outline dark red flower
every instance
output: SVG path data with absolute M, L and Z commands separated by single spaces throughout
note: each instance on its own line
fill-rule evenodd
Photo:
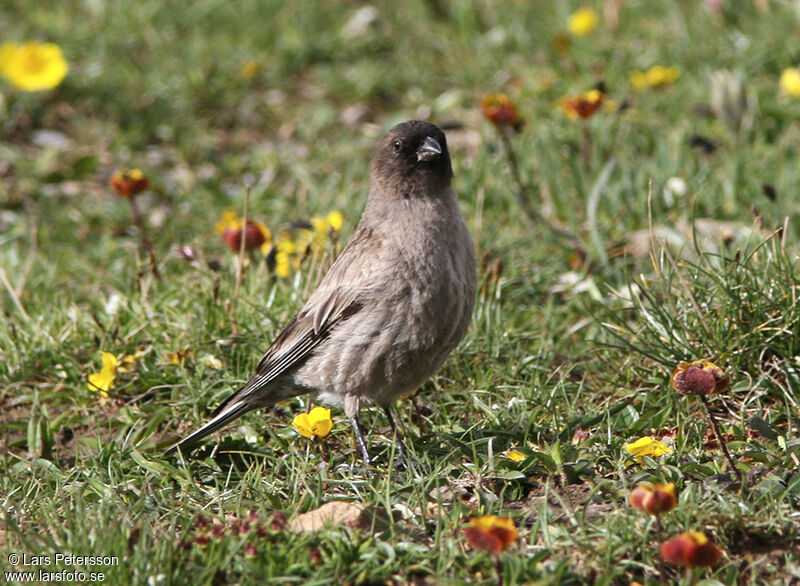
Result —
M 498 126 L 510 126 L 515 128 L 519 126 L 520 120 L 516 107 L 512 101 L 504 94 L 500 93 L 486 94 L 481 102 L 481 109 L 484 115 L 489 121 Z
M 687 363 L 681 362 L 671 376 L 671 385 L 678 391 L 685 394 L 709 395 L 716 392 L 723 392 L 729 385 L 729 378 L 721 368 L 708 360 L 703 359 Z
M 596 88 L 589 91 L 575 96 L 564 98 L 561 103 L 561 107 L 566 116 L 572 120 L 587 119 L 595 114 L 605 100 L 605 94 Z
M 148 177 L 143 174 L 141 170 L 137 169 L 124 169 L 118 171 L 113 174 L 110 180 L 110 185 L 118 195 L 127 198 L 131 198 L 149 188 L 150 183 Z
M 714 565 L 722 558 L 722 551 L 701 532 L 687 531 L 671 538 L 661 544 L 660 549 L 661 557 L 670 564 L 688 567 L 709 567 Z
M 227 228 L 223 231 L 221 236 L 226 245 L 234 252 L 238 252 L 241 246 L 242 238 L 244 233 L 244 246 L 246 250 L 258 248 L 267 241 L 267 236 L 259 225 L 256 222 L 248 221 L 245 227 L 231 227 Z
M 639 485 L 631 491 L 629 499 L 631 506 L 646 512 L 652 515 L 657 515 L 661 513 L 671 511 L 675 506 L 677 501 L 674 483 L 662 484 L 648 484 Z
M 465 529 L 465 535 L 470 545 L 476 548 L 485 550 L 496 555 L 508 548 L 517 538 L 518 533 L 513 521 L 509 518 L 486 515 L 487 516 L 474 517 L 470 519 L 470 526 Z

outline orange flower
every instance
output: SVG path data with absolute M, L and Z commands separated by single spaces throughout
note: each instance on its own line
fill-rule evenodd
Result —
M 512 519 L 490 515 L 470 518 L 470 526 L 465 529 L 465 535 L 468 542 L 472 547 L 485 550 L 497 555 L 506 549 L 516 541 L 518 534 Z
M 572 120 L 587 119 L 594 115 L 603 103 L 605 99 L 605 94 L 598 89 L 594 89 L 575 96 L 565 97 L 561 103 L 561 107 L 566 116 Z
M 692 568 L 697 567 L 709 567 L 714 565 L 722 558 L 722 551 L 701 532 L 687 531 L 671 538 L 660 545 L 660 551 L 661 557 L 670 564 Z
M 137 169 L 123 169 L 115 172 L 110 179 L 110 184 L 117 194 L 126 198 L 131 198 L 149 188 L 150 183 L 148 177 L 143 174 L 141 170 Z
M 715 392 L 721 392 L 729 387 L 729 378 L 721 368 L 708 360 L 698 360 L 689 363 L 681 362 L 671 376 L 671 385 L 678 391 L 685 394 L 709 395 Z
M 504 93 L 493 93 L 485 95 L 481 101 L 481 109 L 484 116 L 491 122 L 497 126 L 510 126 L 515 128 L 519 126 L 520 120 L 516 107 L 512 101 Z
M 657 515 L 672 510 L 675 506 L 677 502 L 674 483 L 662 484 L 652 484 L 646 483 L 638 486 L 631 491 L 629 499 L 631 506 L 646 512 L 652 515 Z

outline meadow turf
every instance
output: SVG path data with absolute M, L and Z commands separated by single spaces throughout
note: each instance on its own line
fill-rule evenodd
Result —
M 580 3 L 483 0 L 375 2 L 372 14 L 357 2 L 6 0 L 0 6 L 0 40 L 44 40 L 60 45 L 71 69 L 57 89 L 27 94 L 0 80 L 0 485 L 2 570 L 102 571 L 108 584 L 461 584 L 546 584 L 649 584 L 705 578 L 707 584 L 800 584 L 800 442 L 797 431 L 800 390 L 800 191 L 800 99 L 778 88 L 782 71 L 800 64 L 800 6 L 787 0 L 726 2 L 652 1 L 586 2 L 600 13 L 599 26 L 583 38 L 568 33 L 567 20 Z M 368 164 L 383 131 L 408 118 L 427 118 L 447 128 L 461 208 L 477 242 L 481 285 L 470 332 L 439 373 L 395 412 L 414 466 L 395 471 L 389 426 L 380 410 L 365 410 L 363 418 L 378 472 L 367 477 L 347 419 L 335 409 L 333 432 L 321 441 L 306 441 L 290 424 L 309 399 L 301 398 L 249 415 L 206 441 L 191 458 L 163 457 L 163 447 L 200 424 L 249 375 L 278 330 L 290 318 L 357 223 L 368 192 Z M 275 276 L 271 260 L 250 253 L 236 303 L 237 259 L 213 230 L 223 211 L 241 212 L 249 188 L 249 215 L 278 235 L 298 222 L 339 209 L 345 218 L 337 241 L 330 239 L 286 278 Z M 654 519 L 628 506 L 628 490 L 643 481 L 676 483 L 679 506 L 661 517 L 662 536 L 701 530 L 725 552 L 719 564 L 690 574 L 660 562 Z M 480 114 L 482 96 L 504 91 L 516 105 L 525 125 L 509 134 L 527 195 L 543 217 L 576 236 L 568 241 L 525 217 L 498 130 Z M 699 399 L 673 391 L 669 378 L 679 362 L 706 358 L 723 368 L 731 385 L 708 399 L 743 481 L 730 470 Z M 154 279 L 128 204 L 107 183 L 118 167 L 141 168 L 152 188 L 137 198 L 161 275 Z M 519 532 L 518 541 L 496 558 L 466 544 L 468 518 L 482 513 L 512 518 Z M 332 500 L 365 505 L 357 519 L 310 532 L 296 518 Z M 604 82 L 607 103 L 585 125 L 564 115 L 559 102 Z M 108 398 L 88 388 L 87 378 L 101 369 L 101 351 L 138 357 L 128 372 L 118 372 Z M 115 555 L 119 565 L 16 564 L 9 555 Z M 678 67 L 680 76 L 665 86 L 634 90 L 629 76 L 656 65 Z M 645 436 L 661 439 L 672 451 L 637 461 L 624 447 Z M 188 263 L 174 247 L 191 246 L 199 258 Z M 727 82 L 726 116 L 715 105 Z M 604 9 L 620 4 L 618 26 Z

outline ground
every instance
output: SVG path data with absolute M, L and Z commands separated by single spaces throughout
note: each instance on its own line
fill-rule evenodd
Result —
M 0 11 L 3 42 L 47 41 L 60 46 L 70 71 L 54 88 L 30 93 L 0 79 L 0 402 L 3 571 L 68 571 L 104 573 L 105 583 L 354 583 L 658 584 L 664 581 L 746 584 L 800 583 L 798 392 L 800 388 L 798 282 L 800 84 L 785 73 L 800 65 L 800 16 L 795 2 L 482 1 L 342 2 L 128 2 L 6 0 Z M 334 409 L 331 435 L 312 441 L 300 435 L 291 420 L 315 404 L 302 397 L 250 415 L 208 439 L 192 458 L 164 457 L 163 448 L 207 419 L 213 408 L 249 376 L 274 335 L 299 307 L 358 222 L 368 191 L 369 162 L 381 135 L 397 121 L 428 118 L 447 130 L 459 200 L 481 260 L 480 289 L 469 334 L 438 374 L 395 411 L 414 465 L 395 470 L 389 425 L 379 410 L 363 416 L 377 469 L 368 477 L 345 416 Z M 661 561 L 658 542 L 687 530 L 702 532 L 724 552 L 716 565 L 689 572 Z M 729 379 L 706 398 L 675 391 L 670 377 L 680 363 L 708 359 Z M 498 556 L 469 544 L 464 529 L 480 514 L 508 517 L 519 534 Z M 214 228 L 227 209 L 241 215 L 269 230 L 263 250 L 232 251 Z M 675 483 L 678 506 L 656 518 L 629 506 L 628 491 L 642 482 Z M 521 119 L 514 127 L 492 124 L 480 106 L 489 93 L 505 93 Z M 109 179 L 122 168 L 140 169 L 151 185 L 131 201 L 115 193 Z M 599 88 L 602 102 L 586 120 L 570 118 L 566 99 Z M 667 447 L 637 459 L 625 447 L 646 436 Z M 31 559 L 58 554 L 112 557 L 101 563 Z M 594 8 L 598 23 L 571 21 L 580 7 Z M 741 480 L 722 451 L 710 411 Z M 89 384 L 104 379 L 106 393 Z

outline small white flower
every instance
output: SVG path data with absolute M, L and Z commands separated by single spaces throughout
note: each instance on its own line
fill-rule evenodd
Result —
M 672 177 L 667 180 L 663 190 L 663 195 L 665 203 L 669 208 L 674 205 L 676 197 L 683 197 L 687 192 L 687 185 L 685 180 L 680 177 Z

